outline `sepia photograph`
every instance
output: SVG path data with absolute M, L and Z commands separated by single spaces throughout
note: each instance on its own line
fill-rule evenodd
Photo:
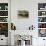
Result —
M 18 10 L 18 18 L 20 19 L 24 18 L 22 19 L 26 18 L 29 18 L 29 11 L 25 10 Z

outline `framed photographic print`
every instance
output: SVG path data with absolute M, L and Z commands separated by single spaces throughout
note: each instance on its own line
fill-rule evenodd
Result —
M 29 12 L 26 10 L 18 10 L 18 18 L 28 18 L 29 16 Z
M 0 23 L 0 35 L 5 35 L 5 37 L 8 37 L 8 23 Z
M 0 22 L 8 22 L 8 17 L 0 17 Z
M 40 37 L 46 37 L 46 29 L 39 29 L 39 34 L 38 32 L 39 36 Z
M 46 8 L 46 3 L 39 3 L 38 6 L 38 10 L 45 10 Z

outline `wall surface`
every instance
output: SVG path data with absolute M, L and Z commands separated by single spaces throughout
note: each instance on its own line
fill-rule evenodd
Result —
M 16 0 L 12 0 L 14 1 L 11 1 L 11 11 L 12 9 L 11 13 L 12 17 L 11 18 L 12 21 L 10 22 L 14 22 L 15 26 L 16 24 L 16 29 L 19 30 L 28 30 L 29 28 L 29 26 L 33 25 L 31 24 L 35 25 L 35 28 L 37 24 L 34 23 L 37 23 L 37 2 L 30 0 L 32 1 L 28 0 L 27 1 L 25 0 L 18 0 L 20 1 Z M 29 18 L 25 18 L 21 19 L 23 18 L 19 19 L 17 13 L 18 15 L 18 10 L 25 10 L 29 11 Z M 14 4 L 14 2 L 15 2 L 15 3 Z M 33 4 L 33 5 L 32 6 L 32 4 Z M 34 20 L 34 18 L 35 18 L 35 19 Z
M 33 24 L 35 26 L 35 30 L 33 30 L 37 33 L 36 34 L 32 33 L 35 34 L 32 36 L 34 36 L 32 40 L 33 41 L 32 45 L 33 43 L 33 46 L 44 46 L 43 38 L 39 38 L 38 35 L 38 28 L 37 30 L 38 26 L 38 17 L 37 19 L 38 15 L 38 3 L 46 3 L 46 0 L 11 0 L 11 22 L 15 24 L 13 25 L 15 25 L 17 30 L 16 31 L 18 30 L 19 33 L 19 30 L 24 30 L 22 31 L 28 30 L 29 32 L 28 28 L 29 30 L 29 26 L 31 26 Z M 28 10 L 29 12 L 29 18 L 25 19 L 19 19 L 17 13 L 18 15 L 18 10 Z M 36 36 L 37 36 L 37 37 L 36 38 Z

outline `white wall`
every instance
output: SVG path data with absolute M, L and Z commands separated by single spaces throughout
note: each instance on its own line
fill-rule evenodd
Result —
M 24 31 L 27 30 L 29 26 L 31 26 L 33 24 L 35 26 L 35 32 L 36 32 L 36 35 L 35 36 L 37 36 L 37 32 L 39 32 L 37 31 L 37 9 L 38 9 L 38 4 L 37 4 L 37 0 L 11 0 L 11 22 L 13 22 L 16 26 L 17 29 L 16 31 L 18 30 L 19 33 L 19 30 L 24 30 Z M 28 10 L 29 11 L 29 18 L 28 19 L 19 19 L 17 18 L 17 12 L 18 10 L 23 10 L 24 9 L 24 10 Z M 35 38 L 33 39 L 34 42 L 33 42 L 33 44 L 37 44 L 37 42 L 35 43 Z M 36 40 L 37 41 L 37 40 Z
M 38 30 L 37 30 L 37 27 L 38 27 L 38 18 L 37 17 L 38 17 L 38 3 L 45 3 L 46 2 L 46 0 L 11 0 L 11 22 L 13 22 L 15 26 L 16 25 L 16 29 L 18 29 L 16 30 L 17 31 L 17 30 L 28 30 L 28 27 L 31 26 L 33 24 L 35 26 L 35 32 L 36 32 L 36 34 L 33 33 L 34 34 L 34 38 L 33 38 L 33 46 L 40 46 L 39 44 L 41 44 L 41 43 L 43 44 L 43 40 L 41 40 L 42 38 L 39 38 L 37 37 L 35 38 L 35 36 L 38 36 Z M 29 11 L 29 18 L 28 19 L 18 19 L 18 17 L 17 17 L 17 12 L 18 12 L 18 10 L 28 10 Z M 38 44 L 38 43 L 40 43 Z M 19 32 L 19 31 L 18 32 Z
M 15 25 L 16 25 L 17 30 L 28 30 L 29 26 L 31 26 L 32 24 L 36 26 L 35 22 L 37 23 L 37 16 L 36 15 L 37 15 L 37 2 L 35 3 L 35 1 L 32 1 L 32 0 L 30 1 L 30 0 L 20 0 L 18 1 L 18 0 L 12 0 L 12 2 L 11 2 L 11 15 L 13 16 L 11 17 L 12 22 L 14 22 Z M 26 19 L 18 19 L 17 12 L 18 12 L 18 10 L 28 10 L 29 11 L 29 18 Z M 14 3 L 15 2 L 15 3 Z M 33 2 L 33 3 L 32 2 Z M 33 5 L 32 5 L 33 4 Z M 34 19 L 35 18 L 35 19 Z M 36 21 L 35 21 L 36 20 Z
M 8 37 L 5 37 L 5 35 L 0 35 L 0 45 L 8 45 Z M 2 39 L 4 40 L 1 40 Z

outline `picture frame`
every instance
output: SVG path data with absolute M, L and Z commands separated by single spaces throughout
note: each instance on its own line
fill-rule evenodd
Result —
M 26 18 L 29 18 L 29 11 L 25 10 L 18 10 L 18 18 L 20 19 L 24 18 L 22 19 Z

